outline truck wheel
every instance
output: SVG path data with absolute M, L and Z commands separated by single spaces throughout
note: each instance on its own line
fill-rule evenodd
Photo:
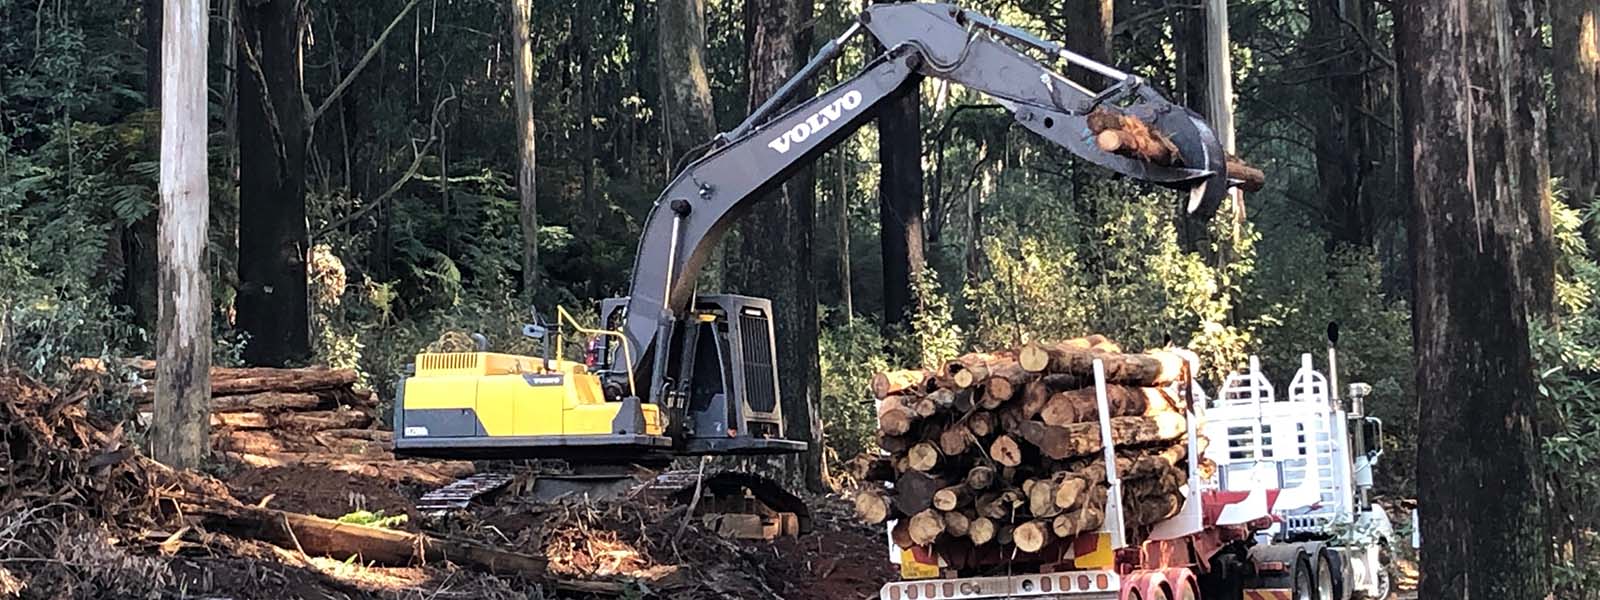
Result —
M 1321 554 L 1316 559 L 1316 591 L 1318 600 L 1343 600 L 1337 597 L 1338 589 L 1334 567 L 1326 554 Z
M 1378 600 L 1392 600 L 1397 597 L 1394 583 L 1393 566 L 1389 548 L 1386 542 L 1380 542 L 1378 553 L 1378 569 L 1376 574 L 1378 585 L 1378 594 L 1374 597 Z
M 1293 600 L 1317 600 L 1317 591 L 1315 583 L 1315 574 L 1311 566 L 1311 562 L 1303 555 L 1295 561 L 1291 591 Z

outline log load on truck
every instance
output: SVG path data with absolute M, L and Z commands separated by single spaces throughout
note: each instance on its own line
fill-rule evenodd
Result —
M 1389 598 L 1393 591 L 1385 550 L 1394 533 L 1383 510 L 1366 499 L 1381 440 L 1381 423 L 1361 414 L 1367 384 L 1353 384 L 1348 408 L 1338 398 L 1334 348 L 1330 341 L 1326 376 L 1306 356 L 1281 402 L 1252 357 L 1249 371 L 1228 376 L 1215 400 L 1209 400 L 1193 375 L 1199 368 L 1197 356 L 1177 348 L 1130 355 L 1100 335 L 1057 343 L 965 355 L 932 368 L 881 373 L 870 384 L 879 410 L 881 457 L 866 469 L 855 507 L 862 520 L 885 526 L 891 562 L 900 566 L 902 578 L 881 588 L 882 600 L 1033 598 L 1144 600 L 1196 600 Z

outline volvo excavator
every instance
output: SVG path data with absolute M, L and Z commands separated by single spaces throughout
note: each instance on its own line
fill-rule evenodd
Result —
M 697 291 L 696 278 L 727 230 L 791 175 L 840 143 L 899 96 L 916 93 L 923 78 L 933 78 L 981 92 L 1011 112 L 1018 124 L 1081 158 L 1120 175 L 1179 190 L 1184 212 L 1192 218 L 1209 219 L 1236 180 L 1228 179 L 1224 150 L 1202 117 L 1170 101 L 1144 80 L 972 11 L 937 3 L 873 4 L 738 126 L 711 139 L 707 151 L 673 179 L 647 216 L 635 259 L 629 296 L 601 301 L 599 329 L 585 329 L 562 310 L 554 323 L 529 324 L 523 333 L 544 340 L 545 356 L 521 356 L 488 352 L 418 354 L 413 371 L 399 386 L 394 406 L 394 447 L 396 454 L 460 459 L 557 458 L 608 482 L 619 465 L 661 465 L 678 456 L 787 454 L 805 451 L 807 442 L 788 439 L 782 414 L 775 346 L 772 300 Z M 1176 160 L 1160 164 L 1100 150 L 1087 120 L 1095 111 L 1136 117 L 1176 146 Z M 802 84 L 837 60 L 848 42 L 865 33 L 885 49 L 853 77 L 809 99 L 796 99 Z M 557 351 L 567 330 L 605 340 L 587 361 L 564 359 Z M 1061 74 L 1065 64 L 1082 68 L 1102 82 L 1073 81 Z

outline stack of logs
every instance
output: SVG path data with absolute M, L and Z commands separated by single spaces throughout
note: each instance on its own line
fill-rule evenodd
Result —
M 891 536 L 901 548 L 931 547 L 951 564 L 992 555 L 1050 563 L 1078 534 L 1098 531 L 1103 525 L 1108 488 L 1093 359 L 1102 360 L 1117 471 L 1123 485 L 1124 524 L 1135 537 L 1151 525 L 1176 514 L 1182 505 L 1181 489 L 1187 482 L 1187 426 L 1183 401 L 1168 388 L 1183 375 L 1184 359 L 1171 351 L 1128 354 L 1098 334 L 1055 344 L 1030 344 L 1015 350 L 964 355 L 935 369 L 880 372 L 872 381 L 872 394 L 879 399 L 879 444 L 888 454 L 866 468 L 866 481 L 890 483 L 888 487 L 867 483 L 854 499 L 859 517 L 873 525 L 896 519 Z
M 212 368 L 211 373 L 211 420 L 214 448 L 257 466 L 274 466 L 279 463 L 296 461 L 315 454 L 336 454 L 346 458 L 361 455 L 389 458 L 390 432 L 379 430 L 377 394 L 357 386 L 357 374 L 352 370 L 317 368 Z M 152 412 L 153 383 L 133 393 L 141 412 Z M 154 381 L 154 361 L 138 361 L 132 364 L 144 378 Z

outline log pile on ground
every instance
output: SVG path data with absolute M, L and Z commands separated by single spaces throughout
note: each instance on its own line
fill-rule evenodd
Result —
M 211 369 L 213 449 L 236 462 L 258 467 L 265 467 L 333 461 L 344 463 L 392 460 L 392 435 L 379 417 L 379 397 L 372 391 L 359 386 L 357 372 L 348 369 L 308 368 L 216 368 Z M 141 412 L 152 412 L 153 385 L 144 385 L 131 394 Z M 146 360 L 127 363 L 144 379 L 154 381 L 156 363 Z
M 894 519 L 893 538 L 903 548 L 932 546 L 951 565 L 1001 556 L 1049 563 L 1076 536 L 1102 528 L 1108 491 L 1100 408 L 1093 377 L 1093 360 L 1101 361 L 1107 383 L 1106 399 L 1117 473 L 1122 482 L 1125 523 L 1133 540 L 1152 524 L 1177 514 L 1188 475 L 1186 405 L 1170 389 L 1184 374 L 1185 359 L 1173 352 L 1123 353 L 1116 344 L 1099 335 L 1052 344 L 1030 344 L 1010 351 L 966 354 L 934 368 L 878 373 L 870 386 L 879 403 L 879 445 L 890 454 L 864 469 L 864 479 L 890 485 L 865 485 L 856 496 L 857 516 L 874 525 Z

